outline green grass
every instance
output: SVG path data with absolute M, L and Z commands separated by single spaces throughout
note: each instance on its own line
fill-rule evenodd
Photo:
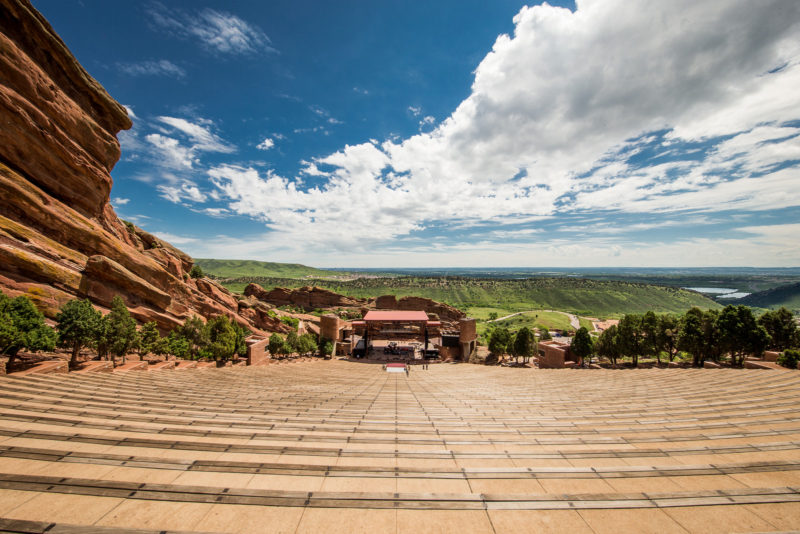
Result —
M 195 259 L 195 263 L 201 267 L 206 274 L 210 274 L 218 278 L 267 277 L 298 279 L 303 279 L 311 277 L 322 278 L 348 275 L 343 272 L 325 270 L 298 264 L 264 262 L 252 260 L 228 260 L 206 259 Z
M 491 313 L 496 313 L 498 318 L 509 314 L 514 312 L 509 310 L 505 309 L 489 307 L 471 307 L 466 310 L 467 315 L 476 319 L 481 320 L 488 320 Z
M 800 314 L 800 283 L 795 283 L 752 294 L 741 299 L 735 300 L 731 299 L 731 304 L 744 304 L 761 308 L 776 309 L 784 306 L 796 314 Z
M 234 291 L 250 281 L 269 289 L 276 286 L 289 287 L 316 285 L 348 296 L 364 298 L 390 294 L 398 296 L 419 296 L 446 303 L 463 310 L 475 310 L 486 315 L 494 310 L 500 316 L 513 312 L 546 309 L 566 311 L 578 315 L 606 318 L 615 318 L 627 313 L 643 313 L 649 310 L 659 313 L 682 313 L 694 306 L 702 308 L 720 308 L 719 304 L 701 294 L 671 287 L 617 281 L 568 278 L 534 278 L 522 280 L 509 280 L 450 277 L 420 277 L 364 278 L 348 281 L 253 277 L 229 280 L 222 283 Z

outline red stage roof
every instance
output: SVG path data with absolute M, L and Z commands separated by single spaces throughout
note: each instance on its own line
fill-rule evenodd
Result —
M 362 318 L 366 321 L 401 321 L 428 322 L 428 315 L 423 311 L 408 311 L 386 310 L 371 310 Z

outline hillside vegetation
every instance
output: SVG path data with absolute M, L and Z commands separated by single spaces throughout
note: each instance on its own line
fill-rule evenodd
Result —
M 782 307 L 792 310 L 795 314 L 800 313 L 800 283 L 795 283 L 755 293 L 754 293 L 737 301 L 737 303 L 755 307 L 774 309 Z
M 643 313 L 649 310 L 657 312 L 683 312 L 694 306 L 705 308 L 720 308 L 719 304 L 701 294 L 677 288 L 636 283 L 568 278 L 535 278 L 520 280 L 481 279 L 458 277 L 421 277 L 365 278 L 347 281 L 325 280 L 304 280 L 262 277 L 247 277 L 223 281 L 230 290 L 241 292 L 247 283 L 254 282 L 268 289 L 276 286 L 295 287 L 315 285 L 352 297 L 374 297 L 388 294 L 425 297 L 449 304 L 463 310 L 470 308 L 492 308 L 501 313 L 545 309 L 561 310 L 585 316 L 616 317 L 626 313 Z
M 204 272 L 218 278 L 265 277 L 269 277 L 293 279 L 299 279 L 312 277 L 321 278 L 340 276 L 344 276 L 348 273 L 320 269 L 300 264 L 278 263 L 247 260 L 195 259 L 195 264 L 199 265 Z

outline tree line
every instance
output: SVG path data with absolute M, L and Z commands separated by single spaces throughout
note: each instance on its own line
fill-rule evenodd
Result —
M 112 300 L 110 312 L 104 315 L 87 300 L 72 300 L 65 303 L 55 317 L 56 327 L 51 329 L 45 322 L 44 317 L 27 296 L 10 298 L 0 291 L 0 353 L 9 356 L 9 364 L 14 361 L 20 351 L 52 351 L 58 346 L 71 350 L 70 365 L 75 367 L 80 350 L 87 348 L 93 349 L 100 358 L 121 357 L 125 363 L 127 353 L 137 351 L 142 357 L 148 354 L 171 355 L 179 358 L 202 359 L 225 361 L 237 354 L 241 356 L 246 355 L 246 339 L 251 332 L 227 316 L 218 316 L 205 321 L 194 315 L 162 337 L 155 322 L 148 322 L 137 328 L 137 322 L 130 314 L 121 297 L 116 295 Z
M 656 314 L 651 311 L 641 314 L 625 314 L 619 322 L 603 331 L 599 336 L 593 337 L 585 327 L 581 327 L 572 339 L 570 346 L 574 354 L 583 360 L 593 355 L 607 359 L 614 365 L 628 360 L 634 367 L 638 366 L 640 358 L 655 358 L 659 366 L 663 359 L 672 362 L 682 352 L 690 356 L 694 367 L 702 367 L 706 360 L 718 362 L 728 357 L 732 366 L 742 367 L 748 355 L 761 356 L 765 350 L 784 351 L 778 363 L 794 368 L 800 358 L 800 354 L 792 349 L 800 347 L 800 331 L 792 313 L 785 308 L 766 312 L 756 319 L 751 308 L 741 305 L 729 305 L 721 310 L 702 310 L 695 307 L 682 314 Z M 515 333 L 505 328 L 498 327 L 490 330 L 488 337 L 488 349 L 495 356 L 506 354 L 522 358 L 536 352 L 536 338 L 530 354 L 524 342 L 516 340 L 521 336 L 525 338 L 532 334 L 526 327 Z M 540 332 L 539 340 L 551 339 L 547 330 Z
M 720 362 L 727 357 L 733 367 L 742 367 L 747 356 L 761 356 L 765 350 L 785 351 L 800 346 L 800 333 L 792 313 L 785 308 L 766 312 L 756 319 L 751 308 L 741 305 L 729 305 L 721 310 L 704 310 L 694 307 L 682 315 L 669 314 L 657 315 L 651 311 L 641 314 L 625 314 L 617 325 L 607 328 L 591 343 L 589 353 L 606 358 L 616 365 L 618 361 L 628 359 L 635 368 L 638 364 L 640 357 L 656 358 L 659 365 L 663 356 L 671 362 L 681 351 L 691 357 L 693 367 L 702 367 L 705 361 Z

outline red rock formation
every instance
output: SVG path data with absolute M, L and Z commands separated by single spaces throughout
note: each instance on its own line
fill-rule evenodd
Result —
M 360 307 L 368 303 L 368 299 L 361 299 L 344 296 L 331 291 L 316 287 L 306 286 L 298 289 L 276 288 L 268 292 L 257 284 L 251 283 L 245 288 L 244 295 L 253 296 L 259 300 L 275 306 L 291 305 L 300 307 L 306 310 L 325 309 L 339 307 Z
M 26 0 L 0 0 L 0 185 L 0 289 L 11 295 L 28 294 L 49 318 L 70 298 L 87 297 L 97 305 L 105 308 L 116 293 L 121 295 L 138 321 L 155 320 L 164 331 L 181 323 L 193 313 L 206 317 L 225 314 L 256 331 L 285 331 L 285 326 L 258 307 L 241 307 L 235 296 L 211 280 L 191 280 L 186 274 L 194 263 L 188 255 L 134 226 L 120 222 L 108 200 L 112 184 L 110 172 L 121 155 L 116 133 L 132 126 L 126 112 L 80 65 L 46 21 Z

